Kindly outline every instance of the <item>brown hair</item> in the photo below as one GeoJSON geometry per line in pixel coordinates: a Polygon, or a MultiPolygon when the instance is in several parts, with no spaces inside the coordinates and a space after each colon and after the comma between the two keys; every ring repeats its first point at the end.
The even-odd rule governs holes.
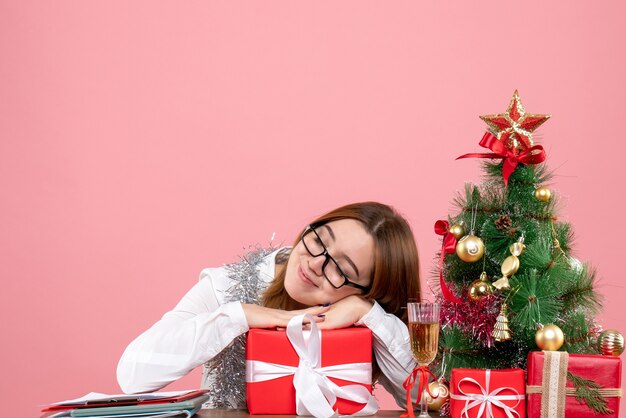
{"type": "MultiPolygon", "coordinates": [[[[371,300],[376,300],[386,312],[394,314],[406,322],[406,304],[410,298],[420,300],[419,261],[414,236],[406,220],[391,207],[377,202],[363,202],[346,205],[331,211],[310,223],[316,226],[342,219],[353,219],[361,222],[369,234],[373,237],[375,244],[375,259],[370,290],[362,297],[371,300]]],[[[286,262],[279,270],[275,278],[261,297],[264,306],[288,310],[295,309],[298,305],[287,293],[284,287],[286,268],[286,262]]],[[[294,246],[298,244],[300,237],[295,241],[294,246]]]]}

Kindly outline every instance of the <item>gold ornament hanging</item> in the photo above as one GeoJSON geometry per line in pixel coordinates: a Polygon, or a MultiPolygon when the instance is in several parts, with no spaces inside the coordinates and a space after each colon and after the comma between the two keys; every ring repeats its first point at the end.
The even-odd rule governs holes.
{"type": "Polygon", "coordinates": [[[449,399],[450,392],[448,386],[444,382],[439,380],[440,381],[434,381],[429,383],[429,389],[432,394],[438,397],[434,398],[430,397],[427,391],[424,391],[422,395],[426,397],[427,404],[430,411],[439,411],[441,408],[449,399]]]}
{"type": "Polygon", "coordinates": [[[621,333],[616,330],[610,329],[602,332],[598,339],[598,348],[600,352],[604,355],[611,356],[617,356],[621,355],[624,350],[624,338],[621,333]]]}
{"type": "Polygon", "coordinates": [[[564,342],[564,335],[562,331],[559,327],[554,324],[549,324],[544,326],[537,331],[535,336],[535,340],[538,347],[542,350],[555,351],[559,350],[562,346],[564,342]]]}
{"type": "Polygon", "coordinates": [[[468,291],[468,296],[471,300],[478,301],[483,297],[489,295],[493,293],[493,287],[491,283],[487,279],[487,274],[483,271],[478,279],[471,284],[468,291]]]}
{"type": "Polygon", "coordinates": [[[504,276],[499,279],[493,282],[492,285],[495,288],[502,291],[502,290],[506,290],[510,289],[510,285],[508,276],[504,276]]]}
{"type": "Polygon", "coordinates": [[[521,239],[514,243],[509,246],[509,250],[511,254],[517,257],[519,257],[524,252],[526,247],[524,243],[523,244],[523,239],[519,238],[521,239]]]}
{"type": "Polygon", "coordinates": [[[499,315],[497,316],[495,325],[491,335],[497,342],[501,342],[512,339],[511,338],[510,330],[508,324],[507,311],[506,313],[507,307],[506,303],[503,303],[500,310],[499,315]]]}
{"type": "Polygon", "coordinates": [[[501,271],[503,275],[509,277],[516,273],[520,266],[520,262],[518,257],[514,255],[511,255],[504,260],[501,266],[501,271]]]}
{"type": "Polygon", "coordinates": [[[463,237],[458,241],[456,248],[456,253],[458,257],[462,260],[466,262],[475,262],[481,259],[484,253],[484,244],[482,240],[478,237],[473,234],[473,230],[470,234],[463,237]]]}
{"type": "MultiPolygon", "coordinates": [[[[567,259],[572,259],[565,252],[561,247],[558,237],[557,231],[556,231],[554,219],[550,219],[550,223],[553,241],[552,242],[553,247],[552,250],[552,258],[556,260],[557,259],[563,257],[567,259]]],[[[582,265],[579,266],[582,268],[582,265]]]]}
{"type": "Polygon", "coordinates": [[[465,229],[462,223],[458,223],[460,224],[455,224],[449,227],[449,232],[458,240],[465,235],[465,229]]]}
{"type": "Polygon", "coordinates": [[[534,194],[536,199],[541,202],[548,202],[551,198],[551,190],[545,186],[541,186],[536,189],[534,194]]]}
{"type": "Polygon", "coordinates": [[[501,265],[501,272],[503,276],[499,279],[493,282],[493,286],[499,290],[508,290],[510,287],[509,278],[517,272],[520,266],[519,256],[524,252],[525,248],[523,241],[523,237],[522,237],[508,248],[512,255],[506,258],[501,265]]]}

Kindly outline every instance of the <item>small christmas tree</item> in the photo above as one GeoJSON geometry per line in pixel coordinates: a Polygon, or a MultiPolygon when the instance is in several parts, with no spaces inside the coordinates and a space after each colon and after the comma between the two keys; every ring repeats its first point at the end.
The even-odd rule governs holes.
{"type": "Polygon", "coordinates": [[[481,116],[490,128],[479,144],[493,152],[462,155],[458,158],[482,158],[486,179],[479,185],[469,185],[453,200],[459,212],[449,216],[448,221],[438,221],[435,230],[444,237],[441,257],[438,261],[437,274],[440,278],[442,304],[439,359],[434,367],[448,378],[451,368],[525,368],[528,352],[537,349],[564,349],[570,353],[594,353],[598,328],[593,319],[600,307],[599,296],[594,289],[594,271],[571,256],[572,231],[570,225],[557,219],[557,198],[546,185],[550,178],[544,163],[545,153],[542,147],[533,143],[533,131],[546,121],[550,116],[526,113],[516,90],[505,114],[481,116]]]}

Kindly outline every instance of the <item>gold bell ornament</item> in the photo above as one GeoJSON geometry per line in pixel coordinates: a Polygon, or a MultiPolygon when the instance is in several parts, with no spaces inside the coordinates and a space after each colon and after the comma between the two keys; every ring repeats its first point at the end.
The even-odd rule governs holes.
{"type": "Polygon", "coordinates": [[[478,279],[471,284],[468,291],[468,296],[471,300],[476,301],[480,300],[483,297],[489,295],[493,293],[493,287],[491,283],[487,279],[487,275],[485,271],[483,271],[478,279]]]}
{"type": "Polygon", "coordinates": [[[448,386],[441,380],[437,380],[429,383],[429,389],[432,394],[438,397],[434,398],[430,397],[427,391],[423,391],[423,396],[425,396],[429,411],[439,411],[441,408],[449,399],[450,392],[448,386]]]}
{"type": "Polygon", "coordinates": [[[624,338],[621,333],[616,330],[608,329],[601,333],[598,339],[598,348],[601,354],[609,356],[617,356],[621,355],[624,350],[624,338]]]}
{"type": "Polygon", "coordinates": [[[497,342],[502,342],[511,339],[511,335],[510,330],[508,325],[507,310],[507,304],[503,303],[500,310],[499,315],[497,316],[495,325],[491,335],[497,342]]]}
{"type": "Polygon", "coordinates": [[[501,265],[501,272],[503,277],[493,282],[493,286],[499,290],[506,290],[510,289],[509,278],[517,272],[520,266],[519,256],[524,252],[525,246],[523,243],[523,235],[519,240],[511,245],[509,249],[512,255],[506,258],[501,265]]]}
{"type": "Polygon", "coordinates": [[[556,351],[560,349],[564,342],[564,335],[561,329],[557,325],[553,324],[549,324],[541,327],[536,333],[535,336],[535,340],[538,347],[542,350],[552,351],[556,351]]]}
{"type": "Polygon", "coordinates": [[[543,186],[536,188],[534,195],[537,200],[541,202],[548,202],[551,198],[551,193],[550,189],[544,186],[543,186]]]}

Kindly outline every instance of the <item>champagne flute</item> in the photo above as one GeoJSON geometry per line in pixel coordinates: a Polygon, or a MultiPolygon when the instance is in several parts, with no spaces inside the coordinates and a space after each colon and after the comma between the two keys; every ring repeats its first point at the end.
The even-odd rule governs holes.
{"type": "MultiPolygon", "coordinates": [[[[408,303],[407,306],[411,347],[414,358],[420,367],[427,366],[435,359],[438,348],[439,322],[439,317],[440,305],[436,303],[408,303]]],[[[418,418],[429,418],[426,397],[422,391],[420,404],[420,413],[418,418]]],[[[418,388],[423,391],[426,388],[418,388]]]]}

